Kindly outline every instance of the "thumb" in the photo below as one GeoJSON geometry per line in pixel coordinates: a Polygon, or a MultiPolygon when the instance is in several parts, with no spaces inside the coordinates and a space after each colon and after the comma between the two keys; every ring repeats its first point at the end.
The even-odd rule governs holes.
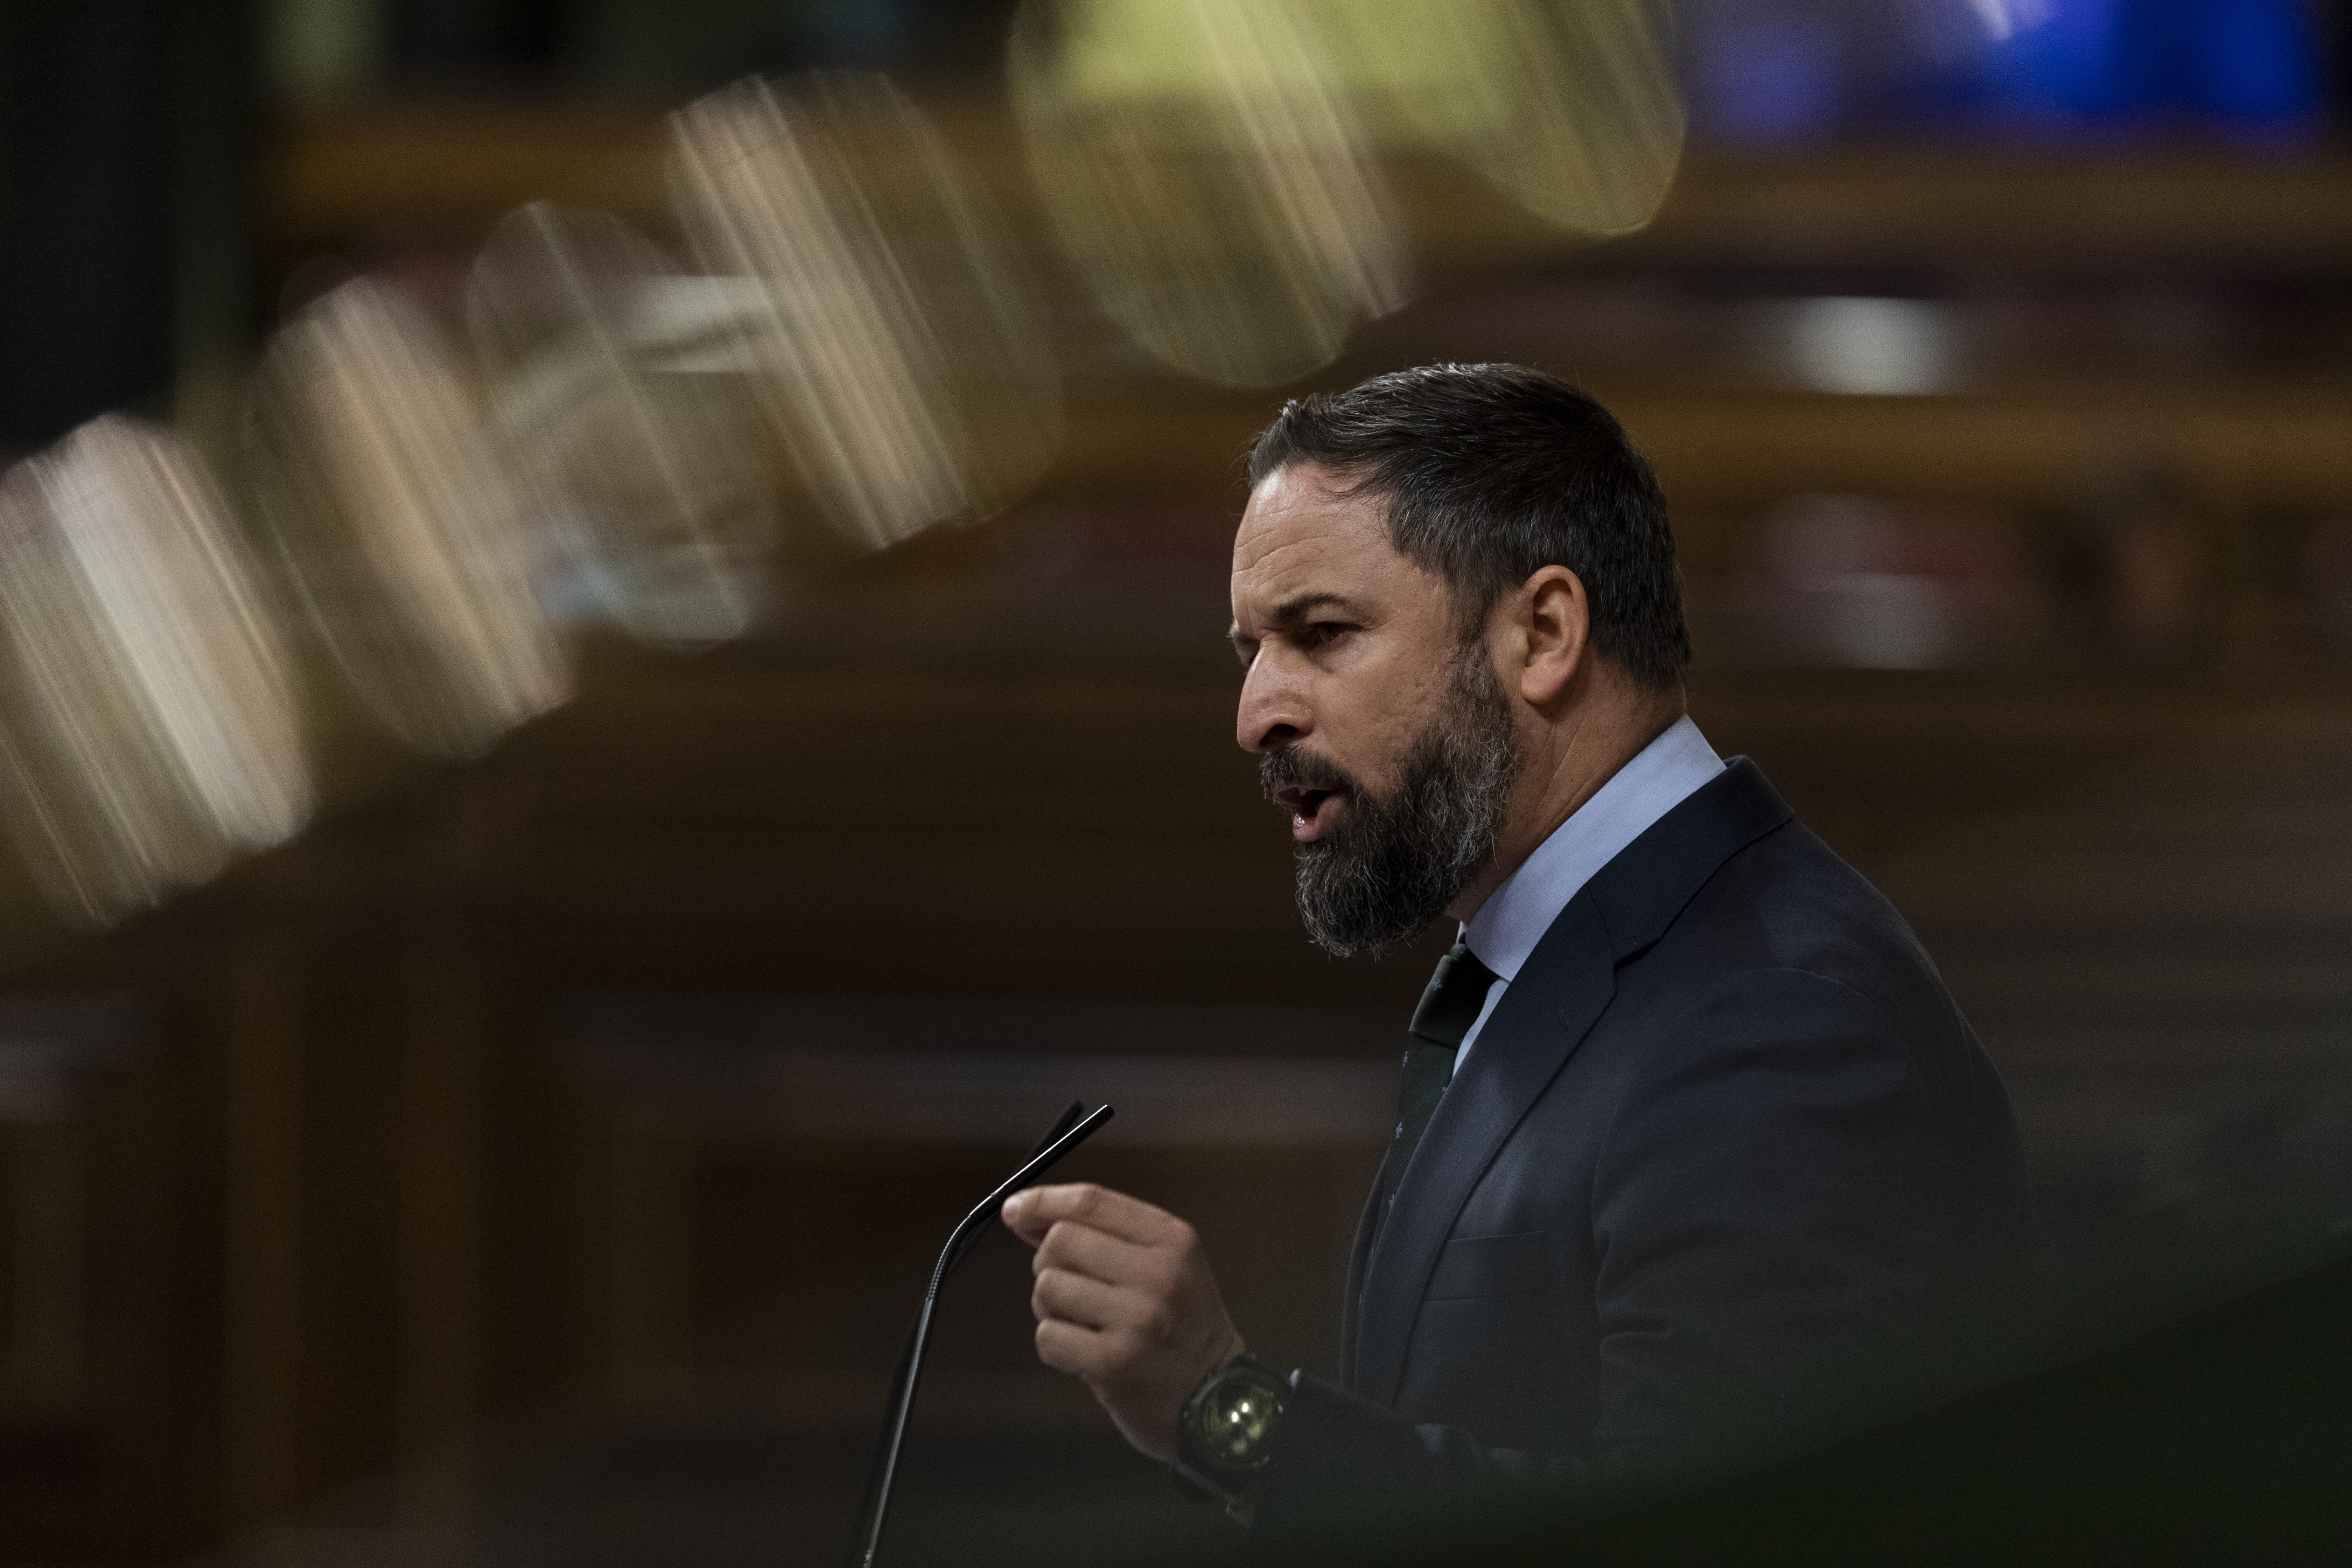
{"type": "Polygon", "coordinates": [[[1039,1247],[1051,1227],[1049,1223],[1024,1224],[1024,1217],[1029,1194],[1025,1192],[1016,1194],[1006,1199],[1001,1209],[1001,1218],[1005,1227],[1033,1250],[1039,1247]]]}

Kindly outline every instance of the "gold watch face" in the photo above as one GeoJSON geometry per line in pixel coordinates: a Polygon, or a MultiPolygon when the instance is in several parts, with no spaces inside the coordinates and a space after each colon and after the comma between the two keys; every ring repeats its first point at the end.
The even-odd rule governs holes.
{"type": "Polygon", "coordinates": [[[1244,1371],[1222,1379],[1203,1404],[1198,1424],[1200,1443],[1208,1457],[1226,1466],[1246,1466],[1255,1459],[1282,1411],[1282,1399],[1279,1383],[1260,1373],[1244,1371]]]}

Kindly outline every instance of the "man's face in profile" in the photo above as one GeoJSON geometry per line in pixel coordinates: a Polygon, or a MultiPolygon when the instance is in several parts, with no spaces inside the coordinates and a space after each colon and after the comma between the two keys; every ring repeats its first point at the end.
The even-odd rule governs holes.
{"type": "Polygon", "coordinates": [[[1514,773],[1513,714],[1482,638],[1463,637],[1444,581],[1400,554],[1390,542],[1383,502],[1308,463],[1273,473],[1254,490],[1237,534],[1232,583],[1234,645],[1247,669],[1237,717],[1237,742],[1260,756],[1267,795],[1291,814],[1301,914],[1314,941],[1338,954],[1378,953],[1412,937],[1445,910],[1492,857],[1514,773]]]}

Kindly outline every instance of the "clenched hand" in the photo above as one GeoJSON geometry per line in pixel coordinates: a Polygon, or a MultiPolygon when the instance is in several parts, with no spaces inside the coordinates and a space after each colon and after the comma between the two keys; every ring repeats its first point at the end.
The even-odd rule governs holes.
{"type": "Polygon", "coordinates": [[[1227,1312],[1197,1236],[1188,1224],[1150,1204],[1090,1184],[1037,1187],[1006,1200],[1003,1223],[1032,1247],[1036,1345],[1044,1363],[1084,1380],[1132,1446],[1164,1462],[1176,1457],[1176,1424],[1186,1398],[1207,1372],[1223,1364],[1245,1348],[1227,1312]]]}

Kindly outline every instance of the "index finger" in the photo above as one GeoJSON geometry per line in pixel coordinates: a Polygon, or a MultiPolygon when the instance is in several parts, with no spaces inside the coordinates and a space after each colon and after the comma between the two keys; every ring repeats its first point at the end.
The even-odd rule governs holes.
{"type": "Polygon", "coordinates": [[[1040,1238],[1055,1223],[1068,1220],[1143,1246],[1163,1240],[1177,1223],[1173,1215],[1148,1203],[1091,1183],[1037,1186],[1007,1199],[1003,1210],[1003,1222],[1024,1237],[1040,1238]]]}

